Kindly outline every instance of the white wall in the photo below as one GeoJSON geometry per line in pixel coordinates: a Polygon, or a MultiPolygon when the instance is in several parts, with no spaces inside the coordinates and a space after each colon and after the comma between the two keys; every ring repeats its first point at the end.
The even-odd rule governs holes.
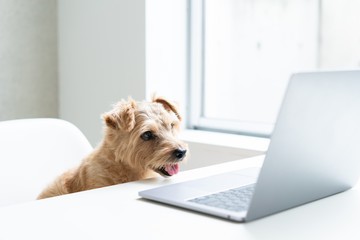
{"type": "Polygon", "coordinates": [[[111,109],[111,104],[129,96],[137,100],[144,100],[145,94],[145,0],[60,0],[58,4],[59,84],[60,118],[67,120],[77,125],[94,146],[101,140],[103,124],[99,114],[111,109]]]}
{"type": "Polygon", "coordinates": [[[186,110],[186,0],[169,1],[165,0],[122,0],[118,1],[114,0],[97,1],[77,0],[73,1],[61,0],[58,4],[59,52],[59,83],[60,117],[73,123],[81,129],[94,146],[102,139],[102,122],[99,117],[101,113],[111,108],[111,104],[130,95],[136,100],[150,99],[153,93],[179,102],[181,113],[185,114],[186,110]]]}
{"type": "Polygon", "coordinates": [[[56,0],[33,0],[29,1],[17,0],[0,0],[0,120],[6,120],[22,118],[47,117],[58,117],[57,46],[57,31],[56,0]]]}
{"type": "Polygon", "coordinates": [[[146,3],[146,88],[146,95],[149,100],[153,93],[167,98],[171,100],[176,100],[180,105],[180,110],[185,120],[187,90],[186,89],[186,72],[187,42],[186,27],[187,21],[186,4],[187,0],[147,0],[146,3]]]}

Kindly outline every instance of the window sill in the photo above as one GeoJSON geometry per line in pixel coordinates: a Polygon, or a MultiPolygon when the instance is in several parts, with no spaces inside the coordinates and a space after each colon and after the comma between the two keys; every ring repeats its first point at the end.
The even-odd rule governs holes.
{"type": "Polygon", "coordinates": [[[270,143],[270,139],[264,138],[230,134],[196,130],[185,130],[180,133],[180,139],[188,143],[190,151],[190,156],[189,161],[181,166],[181,170],[188,170],[196,168],[209,166],[212,165],[251,157],[265,154],[270,143]]]}
{"type": "Polygon", "coordinates": [[[206,144],[226,147],[258,151],[265,153],[267,150],[270,142],[269,138],[254,137],[250,136],[232,134],[213,132],[208,131],[185,129],[180,134],[180,138],[184,141],[189,142],[193,142],[206,144]]]}

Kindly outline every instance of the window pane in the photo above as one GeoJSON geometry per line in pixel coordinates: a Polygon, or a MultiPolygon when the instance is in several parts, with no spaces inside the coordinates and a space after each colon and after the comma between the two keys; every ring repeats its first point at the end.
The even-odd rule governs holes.
{"type": "Polygon", "coordinates": [[[203,113],[204,117],[249,122],[274,123],[276,118],[286,85],[291,73],[295,71],[318,69],[319,61],[319,4],[318,0],[205,0],[204,5],[204,81],[204,100],[203,113]]]}
{"type": "Polygon", "coordinates": [[[360,67],[360,0],[354,0],[340,1],[334,0],[322,1],[322,6],[321,11],[322,15],[321,20],[321,34],[320,57],[320,67],[323,69],[352,69],[360,67]]]}

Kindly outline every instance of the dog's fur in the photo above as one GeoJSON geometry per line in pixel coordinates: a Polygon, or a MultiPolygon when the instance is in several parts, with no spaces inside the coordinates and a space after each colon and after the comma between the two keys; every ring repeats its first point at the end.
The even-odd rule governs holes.
{"type": "Polygon", "coordinates": [[[163,98],[157,98],[154,96],[152,102],[134,102],[131,98],[127,101],[123,100],[116,104],[113,110],[102,115],[102,117],[105,121],[105,135],[103,140],[93,152],[88,156],[84,158],[79,166],[64,173],[57,178],[47,188],[42,191],[38,197],[40,199],[86,190],[117,184],[143,179],[155,176],[159,173],[164,176],[176,174],[178,170],[178,163],[187,159],[188,155],[186,152],[188,148],[186,144],[178,140],[176,136],[180,128],[181,117],[176,106],[172,103],[163,98]],[[169,171],[163,170],[174,169],[169,171]]]}

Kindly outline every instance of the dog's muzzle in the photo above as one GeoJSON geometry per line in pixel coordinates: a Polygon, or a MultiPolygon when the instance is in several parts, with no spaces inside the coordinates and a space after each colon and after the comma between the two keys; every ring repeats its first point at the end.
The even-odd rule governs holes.
{"type": "Polygon", "coordinates": [[[170,163],[163,166],[157,169],[155,169],[155,171],[164,176],[167,177],[173,176],[179,172],[179,166],[177,162],[179,162],[183,160],[185,158],[187,150],[181,147],[179,147],[179,148],[173,151],[173,156],[171,160],[174,163],[170,163]]]}

